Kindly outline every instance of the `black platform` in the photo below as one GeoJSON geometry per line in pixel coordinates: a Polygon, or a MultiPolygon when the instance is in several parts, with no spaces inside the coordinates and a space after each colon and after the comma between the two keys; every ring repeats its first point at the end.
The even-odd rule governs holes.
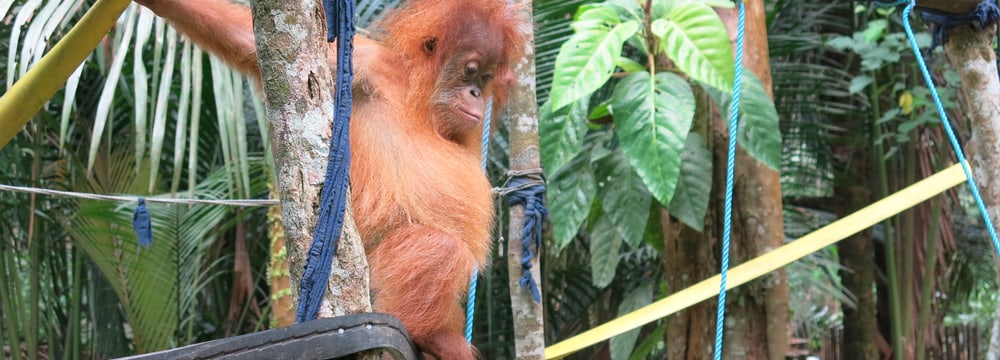
{"type": "Polygon", "coordinates": [[[406,330],[398,320],[390,315],[378,313],[364,313],[316,320],[281,328],[196,344],[174,349],[122,358],[129,360],[205,359],[333,359],[372,349],[384,349],[393,359],[402,360],[423,359],[413,346],[406,330]]]}

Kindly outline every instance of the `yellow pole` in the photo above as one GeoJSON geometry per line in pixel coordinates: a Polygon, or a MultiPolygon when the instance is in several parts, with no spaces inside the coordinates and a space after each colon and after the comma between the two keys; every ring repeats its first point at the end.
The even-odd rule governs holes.
{"type": "Polygon", "coordinates": [[[98,0],[94,5],[69,32],[52,49],[4,94],[0,98],[0,148],[4,147],[27,123],[56,91],[63,86],[66,80],[79,65],[93,50],[129,4],[131,0],[98,0]]]}
{"type": "MultiPolygon", "coordinates": [[[[728,275],[727,289],[731,289],[764,275],[878,223],[965,181],[965,176],[960,165],[956,164],[845,217],[768,253],[762,255],[731,269],[728,275]]],[[[568,339],[548,347],[545,352],[545,359],[560,359],[584,348],[669,315],[717,295],[719,291],[720,276],[716,275],[647,306],[568,339]]]]}

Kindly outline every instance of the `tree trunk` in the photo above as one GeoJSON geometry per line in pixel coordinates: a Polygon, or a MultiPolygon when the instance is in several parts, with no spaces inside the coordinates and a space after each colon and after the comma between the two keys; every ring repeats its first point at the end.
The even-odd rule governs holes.
{"type": "MultiPolygon", "coordinates": [[[[745,358],[783,360],[787,349],[789,331],[788,284],[786,271],[782,268],[759,280],[732,290],[727,305],[726,342],[723,351],[723,358],[745,358]]],[[[736,157],[734,200],[731,253],[733,257],[732,264],[738,264],[784,245],[784,229],[780,181],[779,174],[740,149],[736,157]]],[[[746,71],[751,71],[758,76],[771,97],[771,75],[767,39],[764,5],[762,0],[750,0],[745,2],[745,30],[744,65],[746,71]]],[[[736,36],[737,15],[736,9],[719,11],[733,41],[736,36]]],[[[728,131],[721,126],[718,131],[723,132],[728,131]]]]}
{"type": "MultiPolygon", "coordinates": [[[[722,228],[728,125],[705,106],[706,98],[699,95],[693,132],[705,135],[713,152],[713,186],[712,199],[704,233],[699,233],[673,221],[665,211],[661,214],[664,242],[664,266],[668,293],[675,292],[718,273],[722,228]]],[[[779,270],[767,277],[730,291],[727,304],[727,321],[725,326],[723,358],[784,359],[788,336],[788,296],[787,277],[784,270],[779,270]]],[[[740,149],[736,159],[736,179],[731,251],[733,264],[738,264],[785,244],[779,175],[740,149]]],[[[667,359],[706,359],[712,357],[716,306],[715,302],[705,301],[667,318],[667,359]]],[[[766,89],[770,92],[771,82],[763,4],[760,0],[746,1],[744,67],[758,75],[766,89]]],[[[731,35],[731,39],[735,40],[737,17],[735,10],[717,10],[731,35]]]]}
{"type": "MultiPolygon", "coordinates": [[[[840,264],[844,267],[839,273],[844,288],[855,297],[855,306],[843,306],[843,338],[841,351],[844,359],[873,360],[880,359],[875,339],[880,336],[878,331],[876,298],[872,287],[875,282],[874,259],[875,248],[869,230],[847,238],[838,244],[840,264]]],[[[856,157],[849,160],[853,166],[834,183],[846,185],[835,185],[833,197],[846,200],[837,204],[837,216],[844,216],[868,205],[871,193],[862,185],[856,185],[858,179],[864,179],[870,172],[862,168],[865,161],[856,157]]],[[[842,142],[847,145],[853,142],[842,142]]]]}
{"type": "MultiPolygon", "coordinates": [[[[268,0],[253,0],[252,5],[254,25],[275,163],[282,210],[282,220],[285,230],[293,300],[297,304],[299,300],[298,287],[318,217],[319,197],[324,180],[331,134],[330,124],[333,112],[332,79],[326,54],[329,45],[325,41],[324,14],[319,2],[311,0],[288,1],[268,0]]],[[[349,200],[342,233],[322,306],[318,313],[320,318],[371,311],[369,296],[367,263],[362,243],[353,220],[353,214],[349,200]]]]}
{"type": "MultiPolygon", "coordinates": [[[[971,124],[971,138],[965,143],[973,176],[978,186],[990,217],[995,225],[1000,223],[1000,83],[998,79],[995,55],[992,49],[992,40],[996,31],[994,26],[988,26],[983,29],[975,30],[970,27],[963,26],[952,30],[944,47],[949,61],[961,78],[962,85],[969,108],[968,116],[971,124]]],[[[1000,348],[995,347],[996,342],[991,340],[989,354],[1000,354],[1000,348]]],[[[995,318],[993,322],[1000,322],[1000,318],[995,318]]],[[[998,325],[992,327],[997,331],[998,325]]]]}
{"type": "MultiPolygon", "coordinates": [[[[719,258],[713,250],[718,248],[718,238],[714,228],[706,225],[704,233],[699,233],[679,222],[672,221],[667,210],[662,210],[661,215],[664,243],[663,256],[666,290],[668,294],[675,293],[717,273],[719,258]]],[[[666,318],[667,324],[665,335],[667,359],[676,360],[698,360],[711,358],[715,330],[716,300],[703,301],[666,318]]],[[[712,192],[712,204],[709,217],[705,224],[716,224],[712,215],[722,202],[717,190],[712,192]]],[[[714,181],[713,189],[719,189],[718,181],[714,181]]]]}
{"type": "MultiPolygon", "coordinates": [[[[519,204],[510,207],[508,254],[509,285],[515,336],[515,353],[517,359],[544,359],[545,341],[542,303],[534,301],[530,292],[519,285],[519,279],[522,272],[521,260],[522,252],[522,230],[525,224],[525,208],[519,204]]],[[[515,66],[515,71],[520,82],[510,99],[508,110],[509,120],[510,154],[509,159],[511,171],[521,171],[541,168],[540,162],[537,105],[535,93],[535,60],[533,31],[529,28],[525,55],[515,66]]],[[[540,290],[542,286],[540,268],[541,249],[535,249],[532,261],[531,274],[538,283],[540,290]]],[[[530,0],[521,16],[532,19],[530,0]]]]}
{"type": "MultiPolygon", "coordinates": [[[[281,207],[270,207],[267,212],[268,236],[271,240],[270,247],[270,256],[267,271],[268,284],[270,288],[270,298],[271,311],[269,327],[273,329],[294,324],[296,311],[292,296],[293,292],[290,286],[288,262],[284,229],[281,224],[281,207]]],[[[273,187],[270,192],[272,198],[281,197],[273,187]]]]}

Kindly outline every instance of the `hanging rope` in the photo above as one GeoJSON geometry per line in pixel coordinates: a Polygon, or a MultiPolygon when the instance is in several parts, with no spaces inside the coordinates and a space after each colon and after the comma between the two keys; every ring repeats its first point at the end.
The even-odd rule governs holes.
{"type": "Polygon", "coordinates": [[[933,24],[932,33],[932,43],[928,51],[929,52],[948,41],[947,36],[950,31],[961,26],[971,26],[975,29],[980,29],[996,21],[997,17],[1000,16],[1000,10],[994,2],[994,0],[986,0],[978,4],[976,8],[968,13],[964,14],[954,14],[926,8],[922,8],[918,9],[922,18],[926,23],[933,24]]]}
{"type": "Polygon", "coordinates": [[[743,51],[744,43],[745,17],[744,1],[737,0],[738,14],[738,20],[734,74],[734,82],[730,113],[728,154],[727,159],[727,172],[725,194],[722,250],[721,255],[720,285],[717,306],[716,327],[713,359],[720,360],[722,355],[723,334],[725,315],[727,278],[729,267],[730,248],[732,221],[732,209],[735,168],[735,160],[739,117],[743,51]]]}
{"type": "Polygon", "coordinates": [[[542,246],[542,232],[545,219],[548,213],[544,204],[545,184],[540,168],[520,171],[508,171],[508,179],[503,187],[494,189],[494,193],[502,196],[508,196],[508,206],[519,205],[524,206],[525,215],[524,226],[522,233],[522,257],[520,262],[523,271],[519,284],[527,288],[534,301],[541,302],[540,290],[537,282],[531,274],[532,262],[535,253],[540,253],[542,246]]]}
{"type": "MultiPolygon", "coordinates": [[[[965,157],[964,153],[952,128],[931,76],[915,38],[909,19],[911,13],[916,4],[915,0],[910,0],[901,15],[905,32],[925,82],[929,90],[944,128],[958,161],[961,165],[966,177],[968,186],[976,202],[978,208],[987,228],[995,250],[1000,254],[1000,242],[993,223],[965,157]]],[[[991,0],[986,0],[977,7],[977,11],[983,10],[987,13],[979,25],[984,26],[988,23],[995,23],[1000,15],[991,0]]]]}
{"type": "MultiPolygon", "coordinates": [[[[465,337],[471,347],[472,341],[476,295],[476,290],[478,283],[478,268],[473,268],[467,297],[465,337]]],[[[488,155],[489,141],[491,129],[492,109],[492,98],[487,100],[487,105],[484,118],[484,122],[482,134],[481,151],[481,166],[485,174],[488,161],[488,155]]]]}
{"type": "Polygon", "coordinates": [[[349,136],[349,119],[351,111],[352,93],[352,59],[354,28],[354,0],[324,0],[328,32],[327,40],[331,42],[337,40],[337,64],[335,106],[328,163],[320,203],[321,208],[313,238],[307,257],[305,269],[300,284],[300,296],[296,316],[297,323],[316,319],[327,285],[334,255],[337,249],[346,210],[346,199],[348,192],[350,159],[349,136]]]}

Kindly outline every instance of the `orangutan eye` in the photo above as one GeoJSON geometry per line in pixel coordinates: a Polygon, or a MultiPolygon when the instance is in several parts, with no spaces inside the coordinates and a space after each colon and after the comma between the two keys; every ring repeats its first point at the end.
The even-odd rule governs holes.
{"type": "Polygon", "coordinates": [[[474,77],[478,71],[479,66],[478,62],[474,61],[472,61],[466,64],[465,75],[470,78],[474,77]]]}

